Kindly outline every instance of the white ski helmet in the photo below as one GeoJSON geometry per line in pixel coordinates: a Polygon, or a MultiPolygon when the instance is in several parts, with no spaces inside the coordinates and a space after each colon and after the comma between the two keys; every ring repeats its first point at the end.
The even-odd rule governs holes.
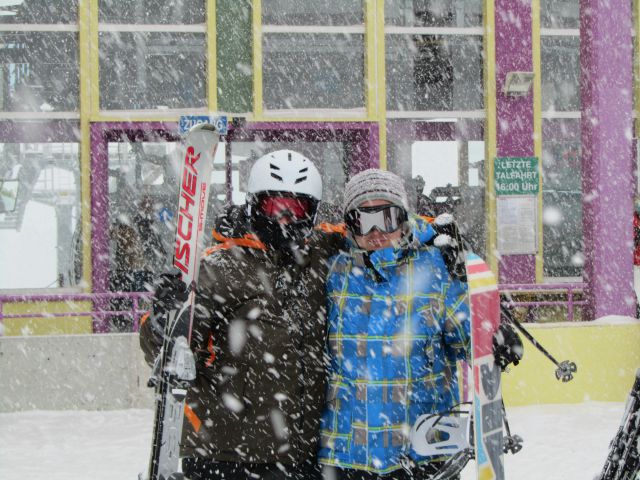
{"type": "Polygon", "coordinates": [[[267,154],[259,158],[252,167],[249,176],[247,193],[251,195],[269,191],[278,192],[288,192],[298,195],[306,195],[320,202],[322,195],[322,181],[320,173],[311,161],[299,153],[289,150],[279,150],[267,154]]]}

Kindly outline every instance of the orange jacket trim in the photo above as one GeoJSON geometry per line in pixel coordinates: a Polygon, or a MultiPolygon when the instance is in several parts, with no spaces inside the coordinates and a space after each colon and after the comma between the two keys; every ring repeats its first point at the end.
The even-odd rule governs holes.
{"type": "Polygon", "coordinates": [[[235,246],[254,248],[262,250],[266,250],[265,244],[258,239],[254,234],[246,234],[241,238],[228,238],[221,235],[214,230],[213,233],[213,238],[220,243],[209,248],[203,253],[205,257],[218,250],[225,249],[229,249],[235,246]]]}
{"type": "Polygon", "coordinates": [[[144,313],[140,319],[140,326],[141,326],[147,321],[150,316],[151,311],[146,311],[148,312],[144,313]]]}
{"type": "Polygon", "coordinates": [[[190,423],[194,429],[196,433],[198,433],[201,427],[201,421],[197,416],[191,407],[187,404],[185,404],[184,411],[185,416],[190,423]]]}
{"type": "Polygon", "coordinates": [[[344,235],[346,234],[346,225],[343,223],[337,224],[325,223],[321,223],[316,225],[315,229],[322,231],[326,233],[338,233],[344,235]]]}
{"type": "Polygon", "coordinates": [[[208,351],[210,355],[205,364],[208,367],[212,365],[215,360],[216,357],[214,349],[213,339],[213,335],[210,334],[207,347],[207,351],[208,351]]]}

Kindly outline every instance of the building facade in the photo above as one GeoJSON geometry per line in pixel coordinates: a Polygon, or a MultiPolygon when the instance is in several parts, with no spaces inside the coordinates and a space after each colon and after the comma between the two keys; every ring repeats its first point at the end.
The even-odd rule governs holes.
{"type": "Polygon", "coordinates": [[[632,250],[633,201],[637,191],[637,89],[638,3],[626,1],[564,0],[324,0],[320,2],[285,0],[84,0],[17,0],[0,6],[0,292],[7,294],[41,292],[99,292],[141,289],[149,274],[168,267],[177,195],[180,115],[211,114],[228,115],[231,127],[215,163],[212,217],[225,202],[242,203],[250,162],[265,152],[284,147],[300,150],[318,163],[326,184],[322,216],[335,221],[343,185],[351,173],[376,165],[402,175],[420,213],[454,212],[474,249],[487,258],[503,284],[585,283],[585,320],[611,314],[635,315],[632,250]]]}

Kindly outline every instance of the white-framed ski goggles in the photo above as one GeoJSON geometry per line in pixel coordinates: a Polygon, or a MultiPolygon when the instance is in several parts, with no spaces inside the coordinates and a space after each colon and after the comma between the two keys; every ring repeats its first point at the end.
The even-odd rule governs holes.
{"type": "Polygon", "coordinates": [[[384,233],[391,233],[397,231],[408,219],[407,211],[402,207],[395,205],[386,204],[382,205],[369,207],[360,207],[350,211],[345,214],[345,223],[354,235],[361,236],[367,235],[374,229],[384,233]]]}

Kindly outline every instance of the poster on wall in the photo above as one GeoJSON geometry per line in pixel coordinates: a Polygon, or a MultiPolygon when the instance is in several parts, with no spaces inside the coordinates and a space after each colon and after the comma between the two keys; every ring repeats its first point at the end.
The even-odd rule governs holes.
{"type": "Polygon", "coordinates": [[[539,163],[537,157],[496,157],[494,160],[494,183],[496,195],[537,195],[539,191],[539,163]]]}
{"type": "Polygon", "coordinates": [[[508,195],[508,196],[497,196],[497,219],[498,251],[502,254],[537,254],[537,196],[518,196],[508,195]]]}

